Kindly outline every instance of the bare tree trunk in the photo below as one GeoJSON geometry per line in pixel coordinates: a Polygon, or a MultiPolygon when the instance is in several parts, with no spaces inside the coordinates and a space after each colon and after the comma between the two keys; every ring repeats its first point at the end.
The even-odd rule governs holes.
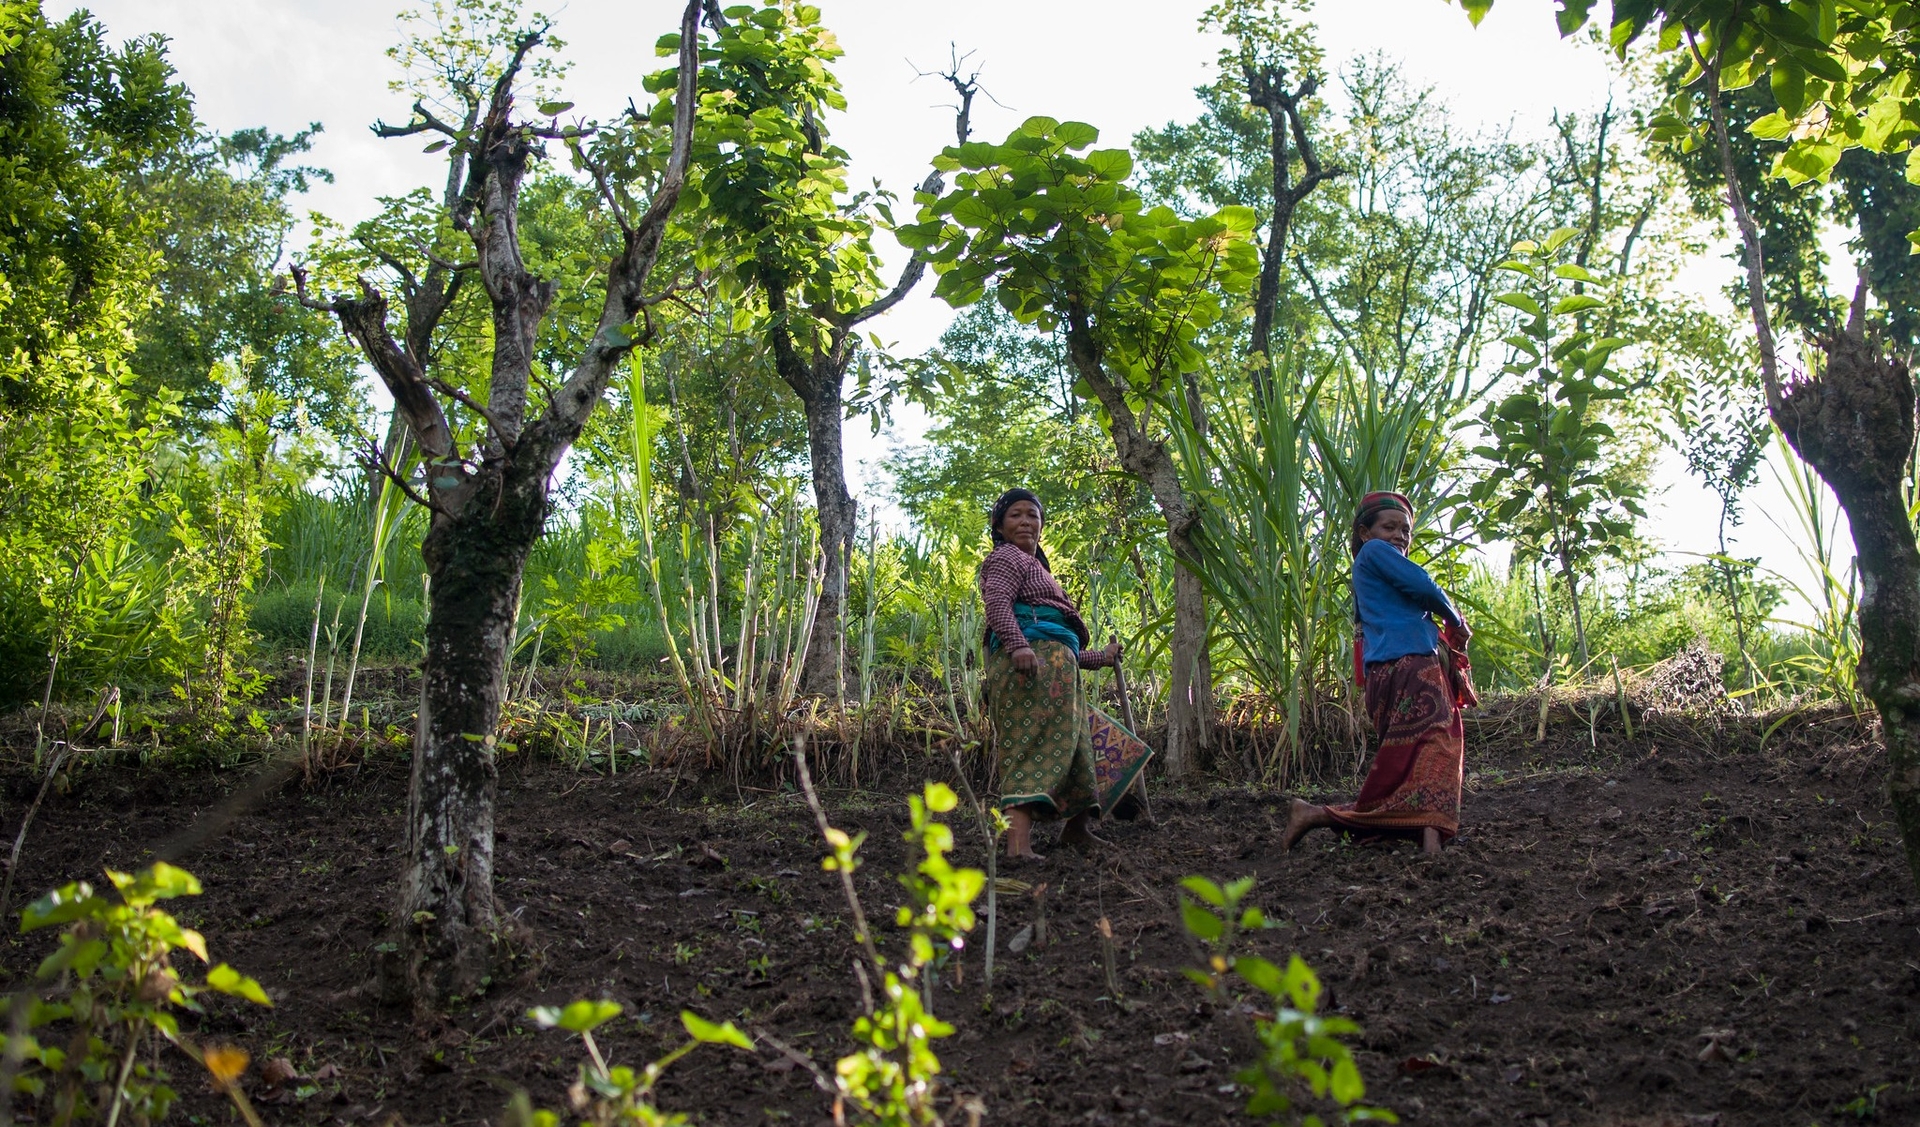
{"type": "Polygon", "coordinates": [[[1186,531],[1176,532],[1170,525],[1168,538],[1175,556],[1174,591],[1174,624],[1170,650],[1172,667],[1166,770],[1176,778],[1196,768],[1199,752],[1212,746],[1212,722],[1215,704],[1212,688],[1210,655],[1207,645],[1207,619],[1203,585],[1192,565],[1198,562],[1197,551],[1186,531]]]}
{"type": "Polygon", "coordinates": [[[823,583],[812,635],[809,641],[801,681],[802,692],[828,696],[845,686],[844,645],[848,558],[857,525],[857,505],[847,489],[844,462],[841,385],[834,379],[830,390],[818,389],[804,400],[812,475],[823,560],[823,583]]]}
{"type": "Polygon", "coordinates": [[[1588,642],[1584,628],[1584,622],[1577,571],[1572,562],[1570,553],[1561,553],[1560,560],[1571,603],[1577,650],[1581,660],[1583,677],[1586,665],[1591,662],[1588,642]]]}
{"type": "MultiPolygon", "coordinates": [[[[691,0],[683,12],[671,149],[652,199],[638,217],[614,208],[622,247],[604,266],[605,291],[598,323],[567,378],[539,404],[531,403],[533,343],[558,286],[529,272],[519,246],[518,193],[546,126],[513,120],[513,86],[527,55],[542,41],[544,30],[527,30],[489,91],[468,88],[464,124],[443,123],[418,102],[407,125],[375,127],[385,137],[440,133],[452,142],[443,217],[474,244],[475,261],[456,264],[426,250],[433,267],[417,276],[398,260],[388,262],[401,279],[407,317],[400,339],[389,330],[387,297],[363,276],[359,296],[316,300],[307,293],[305,270],[292,270],[301,303],[334,314],[386,385],[424,461],[419,490],[390,463],[382,471],[432,514],[422,551],[432,583],[395,949],[382,966],[388,997],[428,1008],[474,994],[497,962],[497,944],[512,924],[497,909],[492,886],[496,773],[494,740],[524,565],[544,526],[550,477],[602,398],[612,374],[652,329],[636,319],[690,160],[699,54],[699,0],[691,0]],[[468,273],[483,282],[493,318],[492,364],[484,403],[433,372],[432,336],[468,273]],[[458,406],[486,424],[471,444],[451,413],[458,406]]],[[[599,179],[607,175],[584,150],[574,153],[599,179]]]]}
{"type": "Polygon", "coordinates": [[[1735,570],[1728,561],[1729,551],[1726,532],[1729,504],[1723,497],[1718,530],[1718,544],[1721,568],[1730,603],[1730,608],[1736,628],[1736,641],[1739,648],[1742,668],[1743,687],[1751,689],[1756,683],[1753,673],[1753,660],[1749,652],[1742,600],[1735,570]]]}
{"type": "Polygon", "coordinates": [[[1863,588],[1856,616],[1861,638],[1858,684],[1879,713],[1888,758],[1890,799],[1916,886],[1920,886],[1920,554],[1903,495],[1907,463],[1915,441],[1915,387],[1905,362],[1883,356],[1866,337],[1857,300],[1853,324],[1818,341],[1826,366],[1815,378],[1787,388],[1773,418],[1799,454],[1821,474],[1847,513],[1863,588]]]}
{"type": "Polygon", "coordinates": [[[1066,328],[1069,359],[1108,414],[1108,426],[1121,466],[1147,486],[1166,523],[1168,541],[1175,560],[1175,618],[1171,647],[1172,677],[1167,718],[1168,730],[1162,763],[1169,776],[1184,777],[1197,768],[1200,753],[1211,746],[1212,693],[1206,647],[1207,628],[1203,590],[1194,567],[1199,556],[1190,538],[1200,514],[1180,483],[1178,471],[1164,442],[1146,434],[1128,402],[1128,390],[1105,370],[1101,350],[1083,310],[1069,310],[1066,328]]]}
{"type": "Polygon", "coordinates": [[[1277,312],[1287,242],[1296,209],[1321,182],[1343,174],[1343,168],[1323,166],[1305,126],[1301,104],[1317,92],[1317,79],[1309,75],[1292,93],[1285,88],[1286,68],[1276,65],[1256,66],[1250,63],[1243,68],[1250,103],[1268,113],[1270,131],[1270,158],[1272,178],[1272,213],[1254,303],[1249,350],[1261,358],[1253,367],[1254,388],[1264,394],[1268,376],[1272,326],[1277,312]],[[1290,138],[1302,161],[1304,176],[1297,186],[1291,183],[1290,138]]]}

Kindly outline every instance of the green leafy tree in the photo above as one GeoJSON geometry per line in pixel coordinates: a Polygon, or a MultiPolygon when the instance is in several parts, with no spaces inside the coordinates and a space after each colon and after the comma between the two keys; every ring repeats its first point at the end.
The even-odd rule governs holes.
{"type": "MultiPolygon", "coordinates": [[[[722,21],[709,17],[697,162],[701,172],[691,187],[711,237],[703,242],[701,261],[728,276],[761,303],[760,323],[777,373],[802,403],[824,564],[823,585],[801,684],[805,691],[830,695],[844,687],[847,569],[857,529],[856,506],[846,484],[843,441],[845,379],[863,344],[858,328],[901,302],[925,274],[926,260],[915,253],[891,289],[884,289],[872,240],[876,229],[891,222],[890,198],[883,192],[846,197],[846,152],[829,142],[828,114],[845,108],[845,98],[829,66],[843,53],[811,4],[769,3],[728,9],[722,21]]],[[[962,97],[955,131],[966,140],[972,86],[953,76],[962,97]]],[[[942,182],[936,170],[919,189],[937,193],[942,182]]]]}
{"type": "Polygon", "coordinates": [[[154,306],[136,325],[136,345],[129,363],[142,398],[169,389],[180,394],[184,427],[195,432],[220,425],[226,393],[217,376],[223,365],[238,366],[249,389],[276,394],[282,406],[275,424],[284,430],[316,425],[337,444],[348,445],[357,432],[365,409],[354,352],[333,333],[324,316],[300,306],[279,275],[294,222],[291,199],[316,181],[331,181],[331,173],[295,163],[320,129],[316,124],[289,137],[254,128],[223,135],[200,132],[137,172],[132,183],[149,208],[168,219],[151,233],[160,255],[154,306]]]}
{"type": "Polygon", "coordinates": [[[1672,425],[1674,446],[1684,459],[1689,472],[1713,493],[1718,501],[1717,554],[1712,566],[1733,621],[1745,681],[1752,686],[1756,672],[1749,648],[1748,629],[1752,563],[1732,557],[1728,533],[1742,522],[1741,496],[1755,484],[1773,434],[1750,347],[1740,341],[1722,318],[1686,307],[1670,318],[1658,341],[1682,377],[1668,382],[1667,408],[1672,425]]]}
{"type": "MultiPolygon", "coordinates": [[[[1115,465],[1097,418],[1073,392],[1074,376],[1057,337],[1034,333],[995,305],[983,302],[961,311],[934,351],[914,364],[915,397],[935,418],[924,443],[897,450],[889,460],[896,500],[918,529],[986,551],[986,513],[1009,483],[1009,467],[1017,467],[1023,483],[1046,501],[1048,554],[1056,560],[1125,566],[1138,546],[1128,530],[1151,513],[1151,501],[1115,465]]],[[[1072,582],[1077,568],[1061,566],[1063,582],[1072,582]]]]}
{"type": "Polygon", "coordinates": [[[284,414],[285,402],[272,392],[251,390],[241,365],[223,365],[215,371],[223,409],[218,421],[198,439],[173,451],[157,482],[155,506],[173,546],[168,562],[175,694],[186,707],[190,735],[208,742],[231,732],[234,707],[251,699],[266,679],[251,663],[256,641],[247,617],[268,549],[267,522],[294,488],[295,459],[275,449],[275,421],[284,414]]]}
{"type": "Polygon", "coordinates": [[[10,562],[0,583],[0,694],[16,701],[38,687],[43,701],[53,694],[62,659],[88,644],[82,628],[126,590],[115,591],[109,576],[124,572],[151,458],[166,433],[176,397],[164,392],[141,404],[127,365],[132,327],[153,298],[156,257],[150,238],[162,216],[142,206],[129,180],[135,171],[182,141],[191,123],[191,99],[177,82],[157,36],[112,47],[98,23],[83,12],[51,24],[35,0],[8,0],[0,5],[0,197],[9,203],[0,213],[0,550],[10,562]]]}
{"type": "Polygon", "coordinates": [[[1522,552],[1547,557],[1558,564],[1574,609],[1576,641],[1583,666],[1590,660],[1580,605],[1580,580],[1598,558],[1622,555],[1642,510],[1640,483],[1611,464],[1607,447],[1617,432],[1604,416],[1603,406],[1627,399],[1632,386],[1608,365],[1625,340],[1598,335],[1591,324],[1608,303],[1594,292],[1565,292],[1577,287],[1602,288],[1606,281],[1569,259],[1580,232],[1561,227],[1540,242],[1522,241],[1504,268],[1519,276],[1525,288],[1499,295],[1496,300],[1520,311],[1524,318],[1507,341],[1515,355],[1503,370],[1515,382],[1501,399],[1489,403],[1480,420],[1489,442],[1475,451],[1491,463],[1491,470],[1474,485],[1469,498],[1479,510],[1483,533],[1511,537],[1522,552]]]}
{"type": "Polygon", "coordinates": [[[1198,517],[1164,437],[1170,397],[1184,394],[1183,378],[1205,362],[1196,338],[1225,315],[1231,300],[1249,291],[1258,268],[1251,209],[1232,206],[1200,219],[1185,219],[1165,206],[1150,208],[1127,183],[1133,160],[1124,149],[1091,149],[1099,133],[1090,125],[1035,116],[999,144],[969,143],[944,151],[937,166],[956,174],[955,188],[943,196],[924,195],[921,221],[898,231],[904,243],[924,250],[941,277],[934,293],[960,308],[992,294],[1017,320],[1062,334],[1076,378],[1075,391],[1098,403],[1121,467],[1147,485],[1165,521],[1169,547],[1176,561],[1167,765],[1177,775],[1193,768],[1207,708],[1204,599],[1191,536],[1198,517]]]}
{"type": "Polygon", "coordinates": [[[415,245],[428,263],[403,290],[407,316],[398,336],[389,324],[389,296],[368,275],[359,278],[357,296],[312,296],[303,269],[294,274],[303,302],[334,314],[387,387],[424,463],[424,479],[414,495],[431,513],[422,552],[431,580],[422,691],[395,949],[386,967],[390,991],[428,1005],[471,994],[490,976],[510,922],[499,913],[493,892],[495,739],[526,561],[546,522],[552,476],[632,350],[650,338],[651,277],[687,172],[693,129],[700,3],[690,0],[682,15],[677,68],[647,83],[659,96],[651,110],[598,126],[558,124],[569,103],[542,101],[531,115],[519,108],[519,86],[554,76],[541,51],[550,26],[538,16],[523,24],[511,6],[483,0],[459,0],[396,51],[416,95],[406,124],[377,127],[383,137],[429,137],[428,150],[447,154],[445,192],[418,199],[415,245]],[[550,144],[561,144],[602,192],[609,253],[593,262],[592,326],[563,357],[571,372],[550,374],[537,364],[540,332],[562,292],[561,282],[535,273],[521,224],[521,192],[550,144]],[[483,292],[489,331],[465,363],[443,363],[435,344],[468,276],[483,292]],[[439,254],[447,230],[467,242],[469,258],[439,254]]]}

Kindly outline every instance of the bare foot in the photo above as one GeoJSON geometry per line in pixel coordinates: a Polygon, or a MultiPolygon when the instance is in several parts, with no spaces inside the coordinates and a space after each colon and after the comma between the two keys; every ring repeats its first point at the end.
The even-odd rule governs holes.
{"type": "Polygon", "coordinates": [[[1061,845],[1094,848],[1106,845],[1106,840],[1094,834],[1088,827],[1088,817],[1083,814],[1070,819],[1062,830],[1060,841],[1061,845]]]}
{"type": "Polygon", "coordinates": [[[1291,803],[1289,820],[1283,838],[1283,851],[1290,851],[1302,836],[1309,830],[1332,824],[1324,807],[1308,803],[1296,797],[1291,803]]]}
{"type": "Polygon", "coordinates": [[[1441,851],[1441,839],[1437,828],[1429,826],[1423,829],[1421,841],[1421,850],[1423,854],[1433,856],[1439,855],[1441,851]]]}
{"type": "Polygon", "coordinates": [[[1029,849],[1023,852],[1013,852],[1009,851],[1006,857],[1006,861],[1013,865],[1037,865],[1046,862],[1045,856],[1029,849]]]}

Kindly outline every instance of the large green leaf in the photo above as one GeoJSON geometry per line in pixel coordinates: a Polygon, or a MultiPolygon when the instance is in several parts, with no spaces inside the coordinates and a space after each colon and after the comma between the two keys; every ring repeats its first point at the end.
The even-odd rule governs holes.
{"type": "Polygon", "coordinates": [[[1132,173],[1133,161],[1131,153],[1124,149],[1104,149],[1091,151],[1085,158],[1088,164],[1100,178],[1110,181],[1123,181],[1132,173]]]}
{"type": "Polygon", "coordinates": [[[1099,130],[1090,124],[1074,121],[1068,121],[1059,124],[1054,131],[1054,136],[1061,144],[1070,149],[1080,149],[1092,144],[1098,140],[1099,130]]]}

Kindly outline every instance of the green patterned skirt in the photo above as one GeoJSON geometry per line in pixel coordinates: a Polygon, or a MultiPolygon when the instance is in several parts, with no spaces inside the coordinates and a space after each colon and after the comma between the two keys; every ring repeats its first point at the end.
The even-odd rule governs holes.
{"type": "Polygon", "coordinates": [[[994,732],[1002,807],[1026,805],[1037,820],[1066,819],[1087,811],[1099,812],[1086,705],[1076,653],[1065,645],[1045,640],[1031,643],[1039,664],[1032,676],[1014,670],[1010,653],[1002,648],[989,656],[986,667],[985,686],[994,732]]]}

